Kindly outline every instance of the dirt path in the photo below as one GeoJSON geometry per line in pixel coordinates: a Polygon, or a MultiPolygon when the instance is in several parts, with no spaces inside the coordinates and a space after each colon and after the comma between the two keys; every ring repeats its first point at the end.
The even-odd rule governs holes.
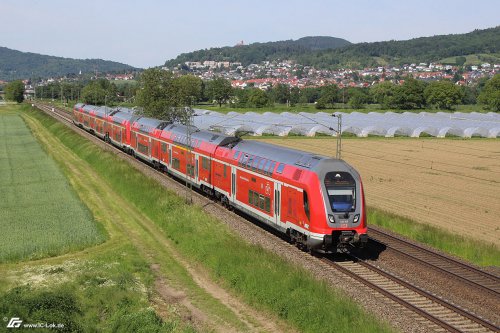
{"type": "Polygon", "coordinates": [[[95,217],[103,223],[110,234],[110,242],[130,240],[148,261],[156,279],[154,284],[156,293],[152,301],[159,314],[165,318],[168,314],[167,308],[174,306],[181,312],[181,316],[200,330],[213,330],[219,332],[234,332],[238,331],[251,332],[291,332],[291,328],[270,314],[260,312],[250,307],[211,280],[208,273],[200,267],[193,264],[179,253],[156,224],[114,192],[106,182],[83,161],[51,134],[33,118],[25,116],[26,121],[39,141],[46,147],[50,147],[49,154],[69,171],[70,181],[75,188],[89,198],[86,203],[93,212],[101,212],[95,217]]]}

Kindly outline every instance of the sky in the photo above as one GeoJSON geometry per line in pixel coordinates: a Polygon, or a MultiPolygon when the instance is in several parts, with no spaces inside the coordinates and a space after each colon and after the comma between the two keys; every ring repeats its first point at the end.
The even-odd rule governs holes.
{"type": "Polygon", "coordinates": [[[396,0],[301,0],[213,0],[209,1],[189,0],[0,0],[0,45],[17,50],[78,59],[97,58],[115,61],[142,68],[158,66],[182,53],[213,47],[232,46],[243,40],[245,44],[261,42],[296,39],[307,36],[330,36],[342,38],[354,43],[390,40],[403,40],[434,35],[463,33],[500,25],[500,0],[416,0],[412,1],[396,0]]]}

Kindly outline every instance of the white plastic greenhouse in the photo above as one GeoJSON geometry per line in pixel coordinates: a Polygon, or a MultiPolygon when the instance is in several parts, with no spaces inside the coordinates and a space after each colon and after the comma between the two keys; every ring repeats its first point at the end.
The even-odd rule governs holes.
{"type": "MultiPolygon", "coordinates": [[[[422,112],[418,113],[405,112],[400,114],[392,112],[381,113],[377,112],[364,113],[354,112],[352,113],[336,113],[342,115],[342,133],[352,133],[359,137],[364,137],[371,135],[390,137],[401,136],[418,137],[422,135],[428,135],[436,137],[443,137],[450,135],[466,138],[476,136],[490,138],[500,137],[500,114],[491,112],[487,113],[464,113],[460,112],[450,113],[439,112],[435,113],[422,112]]],[[[253,135],[271,134],[281,136],[292,134],[314,136],[318,133],[329,135],[336,135],[337,121],[331,114],[323,112],[313,113],[300,112],[296,113],[285,112],[279,113],[266,112],[262,114],[251,112],[242,113],[230,112],[226,114],[200,109],[195,109],[194,125],[201,129],[217,130],[228,135],[233,135],[237,132],[247,132],[253,135]]]]}

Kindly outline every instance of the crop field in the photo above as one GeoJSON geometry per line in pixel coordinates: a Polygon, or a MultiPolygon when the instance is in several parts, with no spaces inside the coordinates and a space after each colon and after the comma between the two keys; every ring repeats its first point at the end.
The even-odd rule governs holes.
{"type": "Polygon", "coordinates": [[[4,262],[27,259],[34,259],[46,256],[51,256],[102,242],[106,239],[103,230],[96,224],[91,213],[82,203],[54,161],[44,152],[19,115],[13,114],[4,109],[0,113],[0,229],[4,236],[0,246],[0,262],[4,262]]]}
{"type": "MultiPolygon", "coordinates": [[[[435,226],[457,234],[500,246],[500,144],[499,140],[479,139],[466,140],[450,139],[368,138],[370,139],[343,139],[342,158],[351,164],[361,173],[368,205],[419,222],[435,226]]],[[[330,156],[335,156],[335,139],[329,138],[263,138],[264,141],[330,156]]]]}

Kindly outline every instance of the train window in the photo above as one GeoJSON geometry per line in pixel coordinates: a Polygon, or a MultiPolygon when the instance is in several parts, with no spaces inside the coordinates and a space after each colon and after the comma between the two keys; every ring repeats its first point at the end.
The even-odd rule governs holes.
{"type": "Polygon", "coordinates": [[[251,190],[249,190],[249,204],[252,205],[253,205],[253,191],[251,190]]]}
{"type": "Polygon", "coordinates": [[[252,170],[256,170],[259,164],[261,158],[259,157],[255,157],[254,162],[253,160],[252,167],[251,165],[252,170]]]}
{"type": "Polygon", "coordinates": [[[163,153],[166,153],[167,151],[167,147],[166,143],[161,143],[161,148],[163,153]]]}
{"type": "Polygon", "coordinates": [[[259,205],[259,194],[256,192],[252,192],[254,193],[254,197],[253,201],[255,206],[258,207],[259,205]]]}
{"type": "Polygon", "coordinates": [[[273,160],[270,166],[268,171],[270,175],[272,174],[276,165],[276,162],[274,161],[273,160]]]}
{"type": "Polygon", "coordinates": [[[262,160],[261,158],[258,168],[259,170],[263,171],[264,166],[267,160],[263,158],[262,160]]]}
{"type": "Polygon", "coordinates": [[[269,173],[269,167],[270,169],[271,161],[269,160],[268,159],[265,165],[262,169],[265,173],[269,173]]]}
{"type": "Polygon", "coordinates": [[[310,219],[310,211],[308,198],[307,193],[308,192],[304,191],[303,192],[304,210],[307,217],[309,221],[310,219]]]}
{"type": "Polygon", "coordinates": [[[265,204],[265,197],[263,195],[259,195],[259,208],[263,210],[264,210],[265,204]]]}
{"type": "Polygon", "coordinates": [[[253,162],[254,156],[250,156],[247,161],[246,165],[243,166],[246,166],[248,168],[250,168],[253,162]]]}
{"type": "Polygon", "coordinates": [[[265,203],[264,210],[269,213],[270,213],[270,199],[269,197],[265,197],[265,203]]]}
{"type": "Polygon", "coordinates": [[[236,151],[233,156],[233,159],[237,160],[238,159],[239,151],[236,151]]]}
{"type": "Polygon", "coordinates": [[[172,167],[175,169],[179,169],[180,167],[180,160],[176,158],[172,158],[172,167]]]}
{"type": "Polygon", "coordinates": [[[280,163],[278,166],[277,170],[276,171],[277,173],[282,174],[282,173],[284,169],[285,165],[284,163],[280,163]]]}
{"type": "Polygon", "coordinates": [[[243,162],[245,159],[245,154],[242,154],[240,157],[238,164],[239,162],[239,166],[243,166],[243,162]]]}
{"type": "Polygon", "coordinates": [[[225,164],[224,163],[223,173],[223,177],[226,178],[227,176],[227,171],[226,168],[227,170],[227,165],[225,164]]]}
{"type": "Polygon", "coordinates": [[[204,157],[202,157],[202,168],[205,170],[210,170],[210,162],[208,158],[204,157]]]}

